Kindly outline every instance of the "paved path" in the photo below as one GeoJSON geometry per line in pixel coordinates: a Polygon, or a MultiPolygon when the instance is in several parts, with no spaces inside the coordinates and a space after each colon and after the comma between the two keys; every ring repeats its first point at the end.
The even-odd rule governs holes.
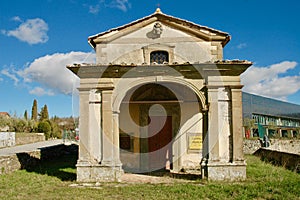
{"type": "Polygon", "coordinates": [[[54,146],[60,144],[64,143],[63,142],[60,138],[59,140],[51,140],[40,142],[28,144],[11,147],[3,148],[0,149],[0,156],[6,156],[13,155],[17,153],[28,152],[32,151],[37,150],[44,147],[54,146]]]}

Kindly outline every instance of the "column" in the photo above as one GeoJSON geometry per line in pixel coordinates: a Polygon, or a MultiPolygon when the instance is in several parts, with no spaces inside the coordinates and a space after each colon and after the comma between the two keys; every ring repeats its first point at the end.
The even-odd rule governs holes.
{"type": "Polygon", "coordinates": [[[232,145],[233,145],[232,150],[232,156],[233,162],[238,161],[244,161],[243,146],[242,126],[243,125],[242,114],[242,89],[241,91],[242,86],[235,88],[231,88],[232,104],[232,140],[233,138],[232,145]]]}
{"type": "Polygon", "coordinates": [[[121,166],[120,156],[119,139],[119,112],[114,112],[113,115],[113,141],[114,147],[113,151],[115,152],[113,152],[114,158],[114,162],[116,166],[121,166]]]}
{"type": "Polygon", "coordinates": [[[279,128],[278,132],[279,134],[280,139],[282,136],[282,130],[283,129],[279,128]]]}
{"type": "Polygon", "coordinates": [[[208,111],[206,110],[204,110],[202,114],[203,116],[203,121],[202,125],[203,127],[202,142],[203,146],[202,144],[202,157],[203,161],[208,159],[208,111]]]}

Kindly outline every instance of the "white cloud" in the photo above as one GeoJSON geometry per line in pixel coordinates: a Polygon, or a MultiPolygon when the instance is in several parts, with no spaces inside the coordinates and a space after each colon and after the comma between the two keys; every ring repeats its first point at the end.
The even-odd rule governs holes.
{"type": "Polygon", "coordinates": [[[247,44],[245,43],[240,43],[242,44],[237,45],[237,49],[242,49],[247,47],[247,44]]]}
{"type": "Polygon", "coordinates": [[[89,8],[89,13],[96,14],[98,14],[100,9],[100,5],[98,4],[94,6],[90,5],[89,8]]]}
{"type": "Polygon", "coordinates": [[[15,16],[10,20],[18,22],[22,22],[21,18],[19,16],[15,16]]]}
{"type": "Polygon", "coordinates": [[[43,95],[53,96],[54,94],[55,93],[50,90],[46,91],[46,90],[40,87],[36,87],[29,91],[30,94],[33,94],[39,96],[45,96],[43,95]]]}
{"type": "Polygon", "coordinates": [[[130,7],[131,9],[131,5],[128,0],[99,0],[97,4],[95,5],[91,5],[83,4],[83,6],[88,7],[89,13],[96,14],[98,14],[102,6],[103,7],[114,8],[124,11],[122,12],[126,12],[130,7]]]}
{"type": "Polygon", "coordinates": [[[1,74],[2,74],[10,78],[14,81],[14,85],[17,85],[19,81],[19,80],[15,74],[14,70],[11,74],[11,71],[10,73],[8,69],[3,69],[2,71],[1,69],[1,74]]]}
{"type": "MultiPolygon", "coordinates": [[[[22,71],[18,71],[18,75],[22,77],[24,81],[28,83],[33,82],[37,82],[49,89],[51,92],[45,92],[44,95],[48,95],[54,93],[72,94],[73,87],[78,87],[79,78],[72,73],[71,71],[66,68],[66,66],[75,63],[84,63],[82,62],[91,63],[95,63],[95,53],[75,52],[70,52],[68,53],[58,53],[41,57],[36,59],[31,63],[29,63],[27,67],[22,71]]],[[[42,94],[42,90],[35,88],[35,90],[30,91],[35,94],[39,92],[42,94]]]]}
{"type": "MultiPolygon", "coordinates": [[[[48,29],[48,24],[43,20],[39,18],[34,18],[36,19],[29,19],[22,23],[21,23],[19,27],[14,30],[10,30],[8,31],[2,30],[1,32],[6,35],[15,37],[20,40],[27,43],[32,44],[44,43],[48,41],[48,37],[47,33],[48,29]]],[[[16,21],[21,19],[17,17],[12,18],[16,21]]]]}
{"type": "Polygon", "coordinates": [[[288,96],[294,94],[300,90],[300,75],[289,75],[285,74],[290,70],[293,69],[297,66],[296,62],[285,61],[280,63],[265,67],[259,67],[253,66],[249,68],[246,72],[241,75],[242,83],[245,85],[243,89],[245,92],[249,92],[251,93],[278,99],[286,100],[288,96]]]}
{"type": "Polygon", "coordinates": [[[110,4],[110,7],[119,9],[123,11],[124,12],[126,12],[128,9],[129,7],[130,9],[131,5],[128,0],[112,0],[110,4]]]}

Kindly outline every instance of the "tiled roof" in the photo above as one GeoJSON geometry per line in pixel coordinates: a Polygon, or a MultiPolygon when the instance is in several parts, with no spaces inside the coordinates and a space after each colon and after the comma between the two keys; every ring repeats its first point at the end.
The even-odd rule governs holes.
{"type": "Polygon", "coordinates": [[[0,112],[0,116],[10,116],[8,112],[0,112]]]}

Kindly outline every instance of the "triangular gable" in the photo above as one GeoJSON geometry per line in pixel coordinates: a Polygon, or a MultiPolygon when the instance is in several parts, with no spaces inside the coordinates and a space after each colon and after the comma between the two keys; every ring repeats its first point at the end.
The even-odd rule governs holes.
{"type": "Polygon", "coordinates": [[[158,8],[155,13],[122,26],[114,28],[109,30],[89,37],[88,40],[92,47],[95,48],[97,43],[107,43],[116,39],[123,36],[135,31],[152,23],[158,21],[169,26],[182,31],[193,35],[199,38],[205,39],[207,41],[222,41],[223,48],[230,40],[230,36],[228,33],[220,31],[204,26],[199,25],[192,22],[188,21],[165,14],[160,11],[158,8]]]}

